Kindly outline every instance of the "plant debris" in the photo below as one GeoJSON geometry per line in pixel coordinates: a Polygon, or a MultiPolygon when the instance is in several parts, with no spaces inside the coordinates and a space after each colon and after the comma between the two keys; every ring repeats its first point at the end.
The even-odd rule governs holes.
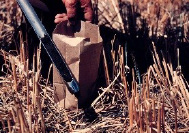
{"type": "MultiPolygon", "coordinates": [[[[115,37],[111,41],[111,47],[110,53],[112,67],[109,67],[109,61],[104,48],[103,53],[103,64],[105,73],[106,87],[100,87],[98,96],[92,103],[90,108],[84,110],[80,109],[72,111],[60,108],[54,100],[54,91],[52,86],[49,81],[52,65],[50,66],[47,79],[44,79],[41,75],[42,64],[40,59],[41,53],[41,44],[34,53],[32,61],[28,60],[25,42],[20,34],[19,42],[20,44],[20,51],[7,51],[1,50],[0,54],[4,60],[1,70],[4,75],[0,75],[0,132],[71,132],[75,133],[92,132],[169,132],[189,132],[189,85],[182,72],[181,66],[179,62],[179,47],[177,50],[177,68],[173,67],[172,61],[166,55],[166,59],[156,48],[159,43],[152,41],[150,52],[154,62],[148,67],[147,71],[140,76],[135,59],[133,54],[134,66],[128,66],[127,60],[128,56],[127,50],[121,44],[117,44],[115,37]]],[[[7,43],[11,42],[14,31],[17,26],[11,24],[13,21],[19,25],[21,17],[21,13],[17,6],[13,6],[15,1],[13,0],[4,0],[0,2],[3,8],[0,9],[0,39],[0,43],[1,47],[7,43]],[[10,9],[10,12],[4,11],[10,9]]],[[[119,27],[122,32],[128,32],[127,29],[131,28],[124,18],[121,13],[116,17],[112,14],[107,12],[109,8],[104,11],[105,19],[111,21],[115,19],[109,19],[107,15],[111,15],[119,21],[115,24],[109,23],[113,28],[119,27]]],[[[168,17],[157,11],[152,2],[150,6],[157,18],[157,13],[160,13],[159,19],[151,20],[154,16],[150,14],[145,14],[146,7],[140,15],[147,15],[148,21],[153,21],[153,23],[149,22],[151,26],[151,34],[155,25],[160,25],[159,23],[168,17]]],[[[119,12],[118,4],[111,0],[115,14],[119,12]]],[[[126,13],[132,13],[127,18],[133,17],[134,21],[137,15],[135,11],[126,13]]],[[[183,6],[183,13],[188,12],[187,4],[178,6],[183,6]]],[[[104,1],[100,1],[101,7],[108,6],[104,1]]],[[[173,5],[173,2],[168,1],[163,4],[173,5]]],[[[174,21],[174,13],[168,18],[174,21]]],[[[145,0],[144,4],[149,5],[150,0],[145,0]]],[[[185,42],[187,42],[187,36],[185,33],[185,42]]],[[[188,21],[183,22],[187,22],[186,27],[188,27],[188,21]]],[[[154,34],[157,39],[158,34],[154,34]]],[[[160,0],[155,3],[163,2],[160,0]]],[[[134,29],[137,26],[135,22],[134,29]]],[[[132,10],[135,10],[134,5],[132,10]]],[[[172,10],[167,12],[172,13],[172,10]]],[[[98,9],[102,12],[104,10],[98,9]]],[[[176,3],[180,2],[175,0],[176,3]]],[[[132,0],[130,4],[132,5],[132,0]]]]}
{"type": "MultiPolygon", "coordinates": [[[[1,131],[14,132],[46,132],[44,131],[53,132],[64,132],[68,131],[77,132],[145,132],[176,132],[183,132],[188,131],[189,121],[189,99],[188,84],[181,72],[178,70],[173,70],[171,62],[167,63],[164,58],[161,61],[154,45],[153,46],[153,54],[154,64],[150,66],[146,74],[144,74],[142,84],[137,84],[134,69],[132,69],[133,80],[130,89],[132,90],[128,90],[128,83],[125,71],[125,67],[121,61],[124,57],[122,52],[113,58],[116,59],[114,66],[114,80],[105,88],[100,88],[101,92],[91,105],[98,116],[95,120],[91,122],[87,120],[83,110],[69,111],[59,107],[54,101],[54,90],[48,83],[48,79],[43,79],[40,75],[41,66],[40,61],[40,49],[38,49],[36,54],[33,57],[34,63],[32,70],[29,69],[28,60],[25,59],[24,54],[24,46],[19,56],[14,56],[4,51],[0,51],[5,60],[5,64],[3,66],[3,70],[6,76],[0,77],[0,98],[1,96],[0,109],[1,131]]],[[[112,51],[112,56],[113,54],[115,51],[112,51]]]]}

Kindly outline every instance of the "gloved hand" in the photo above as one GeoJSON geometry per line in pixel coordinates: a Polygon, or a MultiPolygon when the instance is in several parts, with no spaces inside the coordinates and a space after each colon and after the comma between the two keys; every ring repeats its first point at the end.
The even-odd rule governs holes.
{"type": "Polygon", "coordinates": [[[91,0],[62,0],[62,1],[65,5],[67,11],[67,15],[66,13],[58,14],[55,16],[55,20],[54,21],[55,23],[59,23],[66,20],[70,20],[68,21],[72,24],[74,24],[77,19],[77,18],[79,15],[77,11],[79,11],[76,9],[81,8],[82,14],[83,12],[84,18],[85,20],[91,22],[93,18],[93,13],[91,0]]]}

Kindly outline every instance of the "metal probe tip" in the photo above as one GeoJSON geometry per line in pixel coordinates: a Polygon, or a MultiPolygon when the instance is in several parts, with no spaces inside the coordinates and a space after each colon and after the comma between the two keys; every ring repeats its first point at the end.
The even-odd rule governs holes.
{"type": "Polygon", "coordinates": [[[69,87],[70,87],[71,90],[70,91],[75,94],[75,93],[79,92],[79,87],[77,81],[74,79],[73,78],[71,82],[67,82],[69,87]]]}

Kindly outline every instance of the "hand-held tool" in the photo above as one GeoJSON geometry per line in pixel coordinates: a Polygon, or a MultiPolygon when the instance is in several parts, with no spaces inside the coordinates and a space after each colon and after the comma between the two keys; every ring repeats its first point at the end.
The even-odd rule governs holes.
{"type": "Polygon", "coordinates": [[[28,0],[17,0],[18,3],[20,7],[24,13],[29,22],[33,28],[39,39],[42,43],[42,44],[49,56],[51,60],[55,66],[66,83],[67,83],[69,91],[72,93],[76,93],[79,91],[79,87],[77,82],[73,76],[64,59],[60,53],[56,46],[47,32],[42,23],[39,19],[30,3],[29,2],[28,0]]]}

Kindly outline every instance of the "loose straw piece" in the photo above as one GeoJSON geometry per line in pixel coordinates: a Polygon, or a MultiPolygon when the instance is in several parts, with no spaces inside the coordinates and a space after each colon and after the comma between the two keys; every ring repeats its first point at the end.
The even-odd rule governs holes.
{"type": "Polygon", "coordinates": [[[104,89],[105,90],[101,93],[103,94],[101,94],[95,99],[91,105],[91,107],[95,107],[94,106],[103,95],[108,91],[118,78],[120,75],[120,71],[115,78],[108,87],[104,89]]]}
{"type": "Polygon", "coordinates": [[[66,119],[67,119],[70,131],[71,133],[73,130],[73,128],[71,124],[70,120],[66,111],[65,109],[64,112],[66,119]]]}

